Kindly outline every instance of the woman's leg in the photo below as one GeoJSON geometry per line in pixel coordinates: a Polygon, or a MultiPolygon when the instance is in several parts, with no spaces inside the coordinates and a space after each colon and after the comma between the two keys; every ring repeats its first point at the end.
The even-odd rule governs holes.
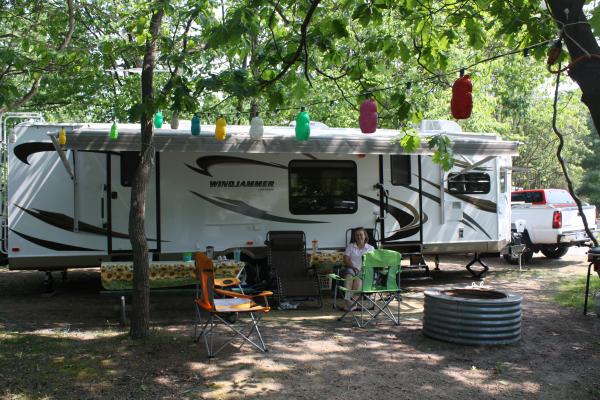
{"type": "MultiPolygon", "coordinates": [[[[354,275],[350,273],[349,273],[344,276],[345,281],[344,282],[344,287],[349,290],[355,289],[354,288],[354,278],[353,280],[354,275]]],[[[345,307],[346,309],[350,308],[353,302],[351,293],[347,291],[346,291],[344,295],[345,303],[345,307]]]]}

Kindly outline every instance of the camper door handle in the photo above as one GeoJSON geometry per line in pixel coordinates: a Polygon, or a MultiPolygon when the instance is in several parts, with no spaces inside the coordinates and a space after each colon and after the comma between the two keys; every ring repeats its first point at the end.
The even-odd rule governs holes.
{"type": "Polygon", "coordinates": [[[389,198],[389,190],[384,190],[385,200],[385,210],[386,214],[388,212],[389,198]]]}
{"type": "Polygon", "coordinates": [[[104,198],[101,198],[101,219],[104,219],[104,198]]]}

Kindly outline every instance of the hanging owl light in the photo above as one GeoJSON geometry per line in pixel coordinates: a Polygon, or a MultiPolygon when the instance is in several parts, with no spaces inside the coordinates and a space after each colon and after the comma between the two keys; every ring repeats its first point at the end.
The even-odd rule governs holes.
{"type": "Polygon", "coordinates": [[[159,129],[162,127],[164,119],[161,111],[159,111],[155,113],[154,118],[154,124],[155,128],[159,129]]]}
{"type": "Polygon", "coordinates": [[[171,129],[177,130],[179,127],[179,117],[177,112],[173,112],[171,119],[170,125],[171,129]]]}
{"type": "Polygon", "coordinates": [[[295,132],[297,141],[305,141],[309,139],[310,133],[310,118],[308,113],[306,112],[305,107],[302,107],[301,110],[296,119],[295,132]]]}
{"type": "Polygon", "coordinates": [[[191,134],[195,136],[199,136],[201,131],[201,121],[199,116],[198,115],[194,115],[191,120],[191,134]]]}
{"type": "Polygon", "coordinates": [[[262,118],[258,115],[258,111],[252,119],[250,123],[250,128],[249,132],[250,138],[254,140],[258,140],[262,139],[264,131],[264,124],[262,118]]]}
{"type": "Polygon", "coordinates": [[[366,134],[374,133],[377,129],[378,119],[377,105],[375,100],[374,100],[369,93],[369,97],[360,104],[359,126],[362,132],[366,134]]]}
{"type": "Polygon", "coordinates": [[[59,134],[58,140],[60,145],[63,146],[66,144],[66,131],[64,127],[60,129],[59,134]]]}
{"type": "Polygon", "coordinates": [[[115,122],[114,120],[109,133],[109,139],[112,140],[117,140],[118,138],[118,127],[116,121],[115,122]]]}
{"type": "Polygon", "coordinates": [[[473,86],[469,75],[463,75],[461,70],[461,77],[454,82],[452,89],[451,109],[452,115],[455,119],[465,119],[470,117],[473,106],[473,101],[472,94],[473,86]]]}
{"type": "Polygon", "coordinates": [[[215,138],[220,141],[221,141],[225,140],[226,136],[226,122],[225,118],[222,116],[217,119],[215,126],[215,138]]]}

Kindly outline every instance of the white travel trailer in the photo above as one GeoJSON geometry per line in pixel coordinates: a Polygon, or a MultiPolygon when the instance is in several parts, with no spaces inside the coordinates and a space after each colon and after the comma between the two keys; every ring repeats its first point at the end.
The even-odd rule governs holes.
{"type": "MultiPolygon", "coordinates": [[[[313,127],[309,141],[296,141],[293,127],[265,127],[262,140],[251,140],[248,126],[227,126],[227,140],[216,141],[213,126],[203,126],[200,136],[191,136],[188,124],[182,124],[179,130],[157,129],[155,135],[156,162],[147,191],[146,226],[147,238],[155,259],[178,259],[183,252],[203,250],[209,245],[224,253],[240,247],[247,258],[264,258],[264,240],[269,230],[303,230],[308,241],[318,240],[319,249],[340,249],[344,247],[346,229],[358,226],[374,228],[383,247],[434,255],[453,253],[498,253],[510,240],[510,177],[511,157],[517,154],[517,142],[505,141],[494,135],[462,133],[458,125],[447,121],[425,121],[421,126],[422,144],[415,153],[407,154],[395,141],[398,131],[380,129],[374,134],[363,134],[357,129],[313,127]],[[451,138],[456,163],[451,171],[445,172],[432,161],[432,150],[427,147],[427,137],[443,132],[451,138]]],[[[8,184],[4,187],[2,252],[7,256],[10,269],[62,270],[79,267],[99,266],[102,261],[126,259],[129,255],[128,220],[132,174],[138,162],[140,143],[140,125],[120,124],[118,140],[109,140],[110,124],[53,124],[41,121],[21,123],[3,134],[3,160],[8,171],[8,184]],[[57,138],[62,127],[66,130],[66,144],[60,147],[57,138]]]]}

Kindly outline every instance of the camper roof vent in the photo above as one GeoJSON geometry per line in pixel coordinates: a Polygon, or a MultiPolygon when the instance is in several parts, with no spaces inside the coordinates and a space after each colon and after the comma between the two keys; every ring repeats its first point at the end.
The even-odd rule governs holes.
{"type": "Polygon", "coordinates": [[[462,131],[461,127],[457,123],[453,121],[443,120],[422,120],[417,129],[422,132],[436,132],[457,133],[461,133],[462,131]]]}

